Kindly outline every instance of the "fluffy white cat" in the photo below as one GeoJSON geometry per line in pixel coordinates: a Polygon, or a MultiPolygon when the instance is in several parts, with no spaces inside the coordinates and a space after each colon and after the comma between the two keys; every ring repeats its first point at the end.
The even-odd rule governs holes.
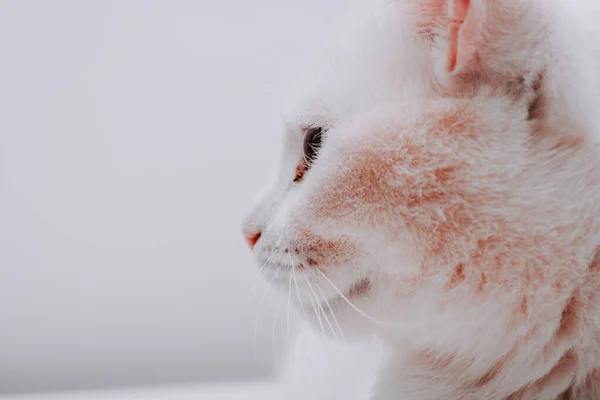
{"type": "Polygon", "coordinates": [[[350,19],[299,88],[295,103],[285,117],[285,146],[279,170],[244,223],[244,233],[266,278],[291,295],[311,328],[300,334],[283,370],[287,399],[340,400],[600,399],[600,158],[596,146],[600,131],[600,2],[592,0],[401,0],[370,2],[350,19]]]}

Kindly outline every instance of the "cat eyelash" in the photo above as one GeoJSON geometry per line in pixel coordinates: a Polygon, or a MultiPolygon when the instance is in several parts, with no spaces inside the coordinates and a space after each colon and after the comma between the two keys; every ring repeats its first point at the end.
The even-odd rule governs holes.
{"type": "Polygon", "coordinates": [[[311,127],[302,130],[304,133],[302,145],[302,159],[296,169],[296,175],[294,179],[295,184],[299,182],[303,179],[304,175],[316,161],[320,150],[324,134],[327,131],[321,127],[311,127]]]}

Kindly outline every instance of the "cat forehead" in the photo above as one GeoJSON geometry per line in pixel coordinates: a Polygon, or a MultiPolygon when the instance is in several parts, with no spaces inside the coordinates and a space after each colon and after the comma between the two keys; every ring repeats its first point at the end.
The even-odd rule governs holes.
{"type": "Polygon", "coordinates": [[[422,83],[427,81],[431,70],[431,62],[426,44],[419,39],[415,31],[416,22],[408,1],[376,1],[354,9],[345,17],[344,22],[329,40],[324,49],[317,50],[305,73],[296,83],[292,89],[284,113],[284,119],[288,125],[305,126],[317,124],[326,125],[370,109],[378,105],[393,102],[404,102],[426,95],[427,87],[422,83]]]}

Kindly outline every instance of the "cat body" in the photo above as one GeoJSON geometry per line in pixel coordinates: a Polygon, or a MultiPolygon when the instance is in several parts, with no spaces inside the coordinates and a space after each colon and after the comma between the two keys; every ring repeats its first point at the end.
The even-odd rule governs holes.
{"type": "Polygon", "coordinates": [[[244,231],[267,280],[291,295],[311,328],[297,339],[318,360],[315,367],[306,366],[301,345],[291,349],[284,380],[293,388],[285,398],[359,400],[600,399],[600,158],[597,147],[600,133],[600,41],[600,4],[590,0],[397,0],[371,3],[352,17],[299,87],[295,100],[285,117],[283,157],[279,169],[244,223],[244,231]],[[302,384],[302,376],[316,376],[314,384],[302,384]]]}

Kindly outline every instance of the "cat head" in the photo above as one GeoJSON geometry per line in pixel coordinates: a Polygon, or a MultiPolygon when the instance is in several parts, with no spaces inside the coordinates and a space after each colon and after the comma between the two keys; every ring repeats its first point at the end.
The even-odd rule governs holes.
{"type": "Polygon", "coordinates": [[[534,2],[511,0],[405,0],[382,2],[351,22],[352,29],[343,30],[302,84],[296,101],[285,117],[283,155],[275,179],[263,191],[243,225],[243,231],[265,278],[284,291],[292,290],[292,298],[315,324],[333,323],[333,313],[346,331],[362,330],[365,313],[382,320],[396,309],[399,297],[412,296],[416,282],[427,275],[442,283],[469,272],[456,267],[477,241],[503,229],[515,229],[528,222],[526,216],[515,222],[516,207],[544,202],[540,194],[523,186],[535,157],[543,157],[549,152],[568,151],[578,141],[551,133],[553,103],[547,98],[550,55],[541,11],[534,2]]]}

